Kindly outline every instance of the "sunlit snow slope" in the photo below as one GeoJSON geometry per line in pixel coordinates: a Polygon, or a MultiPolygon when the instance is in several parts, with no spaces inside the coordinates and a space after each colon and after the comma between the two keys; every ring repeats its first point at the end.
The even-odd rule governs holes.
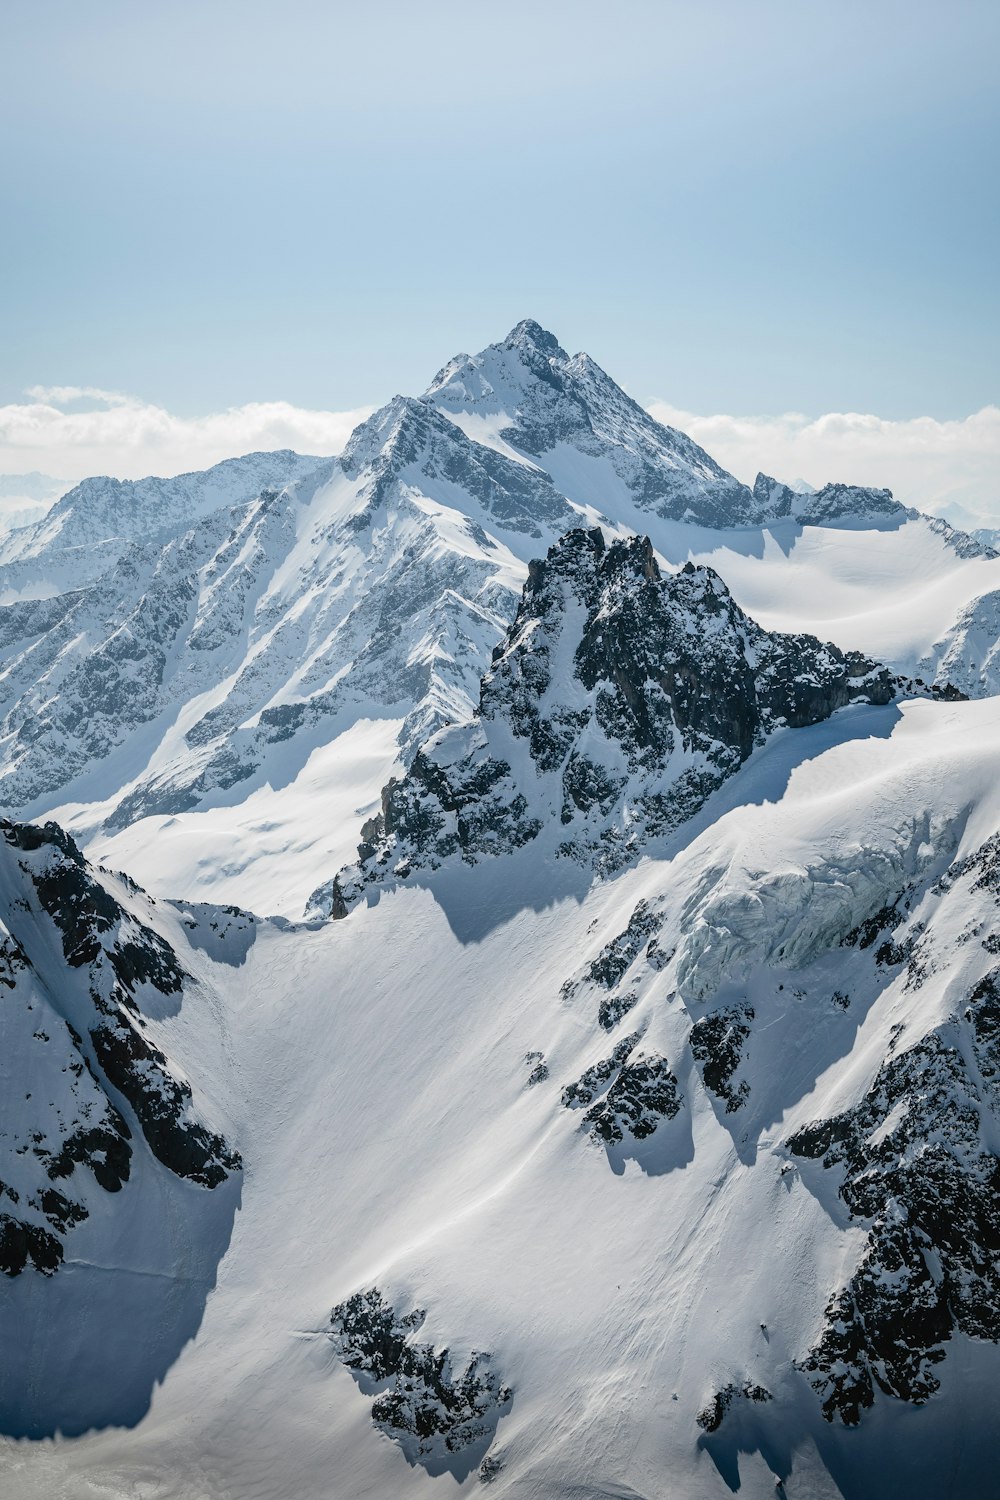
{"type": "Polygon", "coordinates": [[[158,1496],[425,1496],[477,1487],[484,1457],[497,1494],[678,1496],[773,1495],[777,1473],[790,1497],[988,1495],[999,1432],[990,1390],[998,1377],[994,1242],[950,1221],[966,1173],[996,1225],[996,1183],[975,1177],[997,1141],[995,1036],[975,995],[994,970],[999,943],[995,702],[846,709],[825,724],[776,736],[657,857],[594,886],[572,865],[524,853],[468,870],[458,865],[316,930],[262,926],[242,966],[225,981],[226,1066],[210,1083],[246,1162],[242,1206],[201,1325],[135,1429],[110,1428],[70,1443],[18,1443],[3,1455],[24,1496],[128,1496],[142,1483],[158,1496]],[[412,1339],[448,1353],[453,1373],[481,1350],[511,1397],[486,1411],[482,1435],[458,1452],[373,1422],[373,1387],[344,1368],[331,1335],[330,1308],[371,1287],[401,1314],[427,1313],[412,1339]],[[802,1148],[802,1131],[863,1108],[863,1170],[882,1174],[875,1214],[854,1214],[841,1194],[850,1175],[802,1148]],[[614,1088],[637,1055],[665,1059],[678,1107],[644,1137],[607,1129],[628,1093],[614,1088]],[[942,1310],[905,1332],[916,1373],[885,1369],[884,1346],[919,1295],[892,1259],[894,1226],[902,1226],[942,1310]],[[873,1259],[877,1270],[850,1361],[824,1356],[830,1304],[873,1259]],[[850,1429],[851,1396],[822,1416],[841,1367],[875,1399],[850,1429]],[[625,1041],[627,1058],[594,1086],[595,1116],[582,1098],[589,1072],[625,1041]],[[926,1406],[907,1401],[907,1379],[931,1380],[926,1406]],[[729,1409],[712,1432],[713,1411],[720,1392],[729,1409]]]}
{"type": "Polygon", "coordinates": [[[4,538],[0,576],[0,1229],[0,1490],[26,1500],[404,1500],[490,1491],[513,1500],[934,1499],[994,1495],[1000,1413],[1000,724],[1000,556],[872,489],[739,483],[685,436],[656,423],[591,362],[528,321],[479,355],[451,360],[420,398],[397,397],[358,428],[339,458],[256,455],[183,480],[79,486],[44,523],[4,538]]]}
{"type": "Polygon", "coordinates": [[[804,493],[762,476],[752,490],[727,474],[690,439],[655,422],[585,355],[568,356],[551,335],[529,320],[479,355],[451,360],[420,399],[397,397],[357,429],[342,457],[322,462],[289,454],[255,455],[173,481],[88,481],[61,501],[44,521],[4,538],[0,565],[0,798],[23,817],[56,814],[99,856],[127,865],[160,894],[188,889],[296,915],[329,866],[351,849],[387,767],[406,765],[427,733],[470,716],[482,672],[512,616],[528,562],[573,524],[601,524],[608,535],[646,534],[666,569],[692,559],[716,567],[741,605],[766,628],[813,633],[927,680],[951,681],[973,696],[996,689],[1000,559],[985,546],[904,509],[884,491],[834,485],[804,493]],[[226,853],[206,866],[200,851],[218,838],[226,853]],[[311,816],[317,798],[330,803],[329,819],[311,816]]]}

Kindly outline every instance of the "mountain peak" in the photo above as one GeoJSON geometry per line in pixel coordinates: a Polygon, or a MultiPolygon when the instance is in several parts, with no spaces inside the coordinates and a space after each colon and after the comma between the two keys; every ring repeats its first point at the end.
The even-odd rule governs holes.
{"type": "Polygon", "coordinates": [[[508,335],[504,342],[506,347],[529,347],[549,356],[568,361],[569,356],[552,333],[543,328],[537,321],[529,318],[519,321],[508,335]]]}

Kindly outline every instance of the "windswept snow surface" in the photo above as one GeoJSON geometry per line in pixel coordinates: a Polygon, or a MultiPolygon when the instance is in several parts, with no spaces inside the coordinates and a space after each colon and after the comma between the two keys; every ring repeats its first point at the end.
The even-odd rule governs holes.
{"type": "Polygon", "coordinates": [[[534,863],[530,852],[469,871],[443,870],[423,888],[388,894],[343,922],[310,929],[265,925],[241,968],[221,977],[228,1062],[204,1083],[232,1128],[246,1163],[243,1202],[203,1320],[136,1429],[7,1446],[2,1460],[20,1495],[80,1499],[148,1493],[157,1497],[420,1496],[480,1490],[460,1455],[437,1477],[371,1424],[369,1399],[336,1359],[326,1330],[331,1307],[357,1289],[377,1285],[398,1307],[427,1310],[420,1338],[449,1349],[456,1368],[483,1349],[514,1394],[494,1440],[496,1495],[692,1497],[773,1496],[777,1473],[789,1497],[926,1497],[990,1494],[999,1419],[987,1392],[1000,1374],[1000,1348],[955,1334],[936,1369],[942,1389],[921,1409],[881,1395],[856,1431],[824,1422],[806,1377],[794,1368],[818,1333],[829,1294],[853,1273],[865,1236],[835,1197],[835,1180],[801,1171],[786,1144],[794,1132],[861,1099],[890,1047],[907,1048],[941,1021],[993,959],[968,934],[998,927],[994,895],[935,897],[927,882],[1000,829],[995,763],[1000,707],[992,702],[847,710],[815,728],[778,735],[739,772],[669,850],[604,884],[582,889],[562,865],[534,863]],[[670,1060],[684,1104],[648,1141],[615,1148],[589,1140],[559,1095],[627,1029],[670,1060]],[[841,944],[861,907],[849,888],[817,916],[800,883],[838,883],[853,866],[866,873],[868,908],[917,882],[910,921],[926,920],[938,963],[918,991],[841,944]],[[749,1101],[732,1117],[700,1080],[687,1039],[706,1002],[687,998],[692,972],[712,1005],[738,992],[759,1014],[748,1051],[749,1101]],[[567,982],[628,925],[640,899],[658,910],[664,966],[638,955],[627,967],[638,1002],[611,1039],[594,1021],[599,985],[567,982]],[[743,930],[738,980],[706,964],[701,930],[756,902],[762,880],[770,882],[768,930],[787,940],[807,923],[810,935],[786,948],[794,968],[752,924],[743,930]],[[695,1418],[717,1390],[749,1379],[774,1397],[705,1434],[695,1418]],[[542,1052],[550,1076],[529,1088],[526,1055],[542,1052]],[[846,1009],[830,997],[843,982],[852,990],[846,1009]]]}

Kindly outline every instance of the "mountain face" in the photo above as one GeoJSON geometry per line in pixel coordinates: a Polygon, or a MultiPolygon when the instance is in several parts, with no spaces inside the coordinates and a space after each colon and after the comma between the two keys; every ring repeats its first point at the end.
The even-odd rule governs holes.
{"type": "Polygon", "coordinates": [[[94,582],[113,566],[130,542],[169,535],[220,508],[253,499],[263,488],[281,487],[315,469],[321,461],[281,450],[271,453],[255,453],[222,462],[205,471],[181,475],[171,479],[149,478],[137,481],[121,481],[106,477],[87,479],[60,498],[39,521],[0,536],[0,602],[51,596],[65,589],[76,590],[94,582]]]}
{"type": "Polygon", "coordinates": [[[516,326],[506,340],[473,357],[461,355],[445,366],[423,396],[472,437],[525,457],[551,475],[557,486],[578,503],[607,507],[614,517],[616,501],[643,515],[718,529],[765,525],[784,518],[818,526],[844,519],[900,517],[904,510],[887,491],[837,484],[804,493],[760,474],[751,490],[720,467],[705,451],[684,434],[655,421],[583,353],[570,358],[551,334],[529,319],[516,326]]]}
{"type": "Polygon", "coordinates": [[[478,356],[453,359],[420,399],[397,397],[356,430],[341,458],[321,461],[288,454],[252,455],[176,481],[85,481],[42,522],[3,539],[0,584],[11,602],[0,608],[0,796],[21,817],[57,815],[102,856],[129,865],[165,894],[180,888],[227,900],[248,900],[244,876],[253,865],[252,900],[274,900],[273,870],[283,870],[279,910],[296,916],[335,858],[349,858],[374,795],[368,766],[404,771],[434,731],[471,720],[490,655],[513,619],[530,563],[574,526],[599,523],[609,540],[647,535],[664,573],[690,562],[719,571],[741,607],[772,632],[815,634],[911,676],[988,692],[991,670],[963,654],[969,619],[1000,584],[993,554],[940,524],[914,517],[883,492],[836,484],[808,493],[760,476],[751,492],[684,436],[656,423],[584,354],[570,358],[539,325],[527,321],[478,356]],[[311,814],[313,798],[341,796],[355,823],[333,837],[311,814]],[[230,853],[221,866],[206,864],[195,854],[206,817],[230,853]],[[147,832],[170,818],[176,831],[154,856],[147,832]],[[919,570],[933,580],[915,610],[910,581],[919,570]],[[246,841],[243,809],[252,798],[259,844],[246,841]]]}
{"type": "Polygon", "coordinates": [[[788,519],[807,525],[829,525],[845,519],[861,519],[900,518],[904,510],[887,489],[872,489],[843,484],[828,484],[818,490],[797,489],[759,473],[753,486],[754,516],[761,524],[788,519]]]}
{"type": "Polygon", "coordinates": [[[497,345],[450,362],[421,397],[397,396],[357,429],[338,458],[256,455],[175,481],[90,481],[1,545],[0,649],[0,1067],[0,1475],[26,1500],[89,1500],[147,1489],[161,1500],[352,1496],[421,1500],[448,1491],[548,1500],[589,1496],[905,1500],[992,1494],[999,1424],[990,1395],[1000,1375],[1000,806],[995,668],[1000,561],[989,547],[909,511],[884,490],[738,482],[684,435],[657,424],[590,360],[526,321],[497,345]]]}
{"type": "Polygon", "coordinates": [[[462,354],[443,368],[423,397],[470,436],[485,444],[497,443],[548,472],[558,487],[578,503],[610,503],[621,497],[637,510],[665,519],[689,521],[713,527],[753,524],[757,518],[751,492],[685,435],[656,422],[583,353],[570,358],[551,334],[529,319],[517,325],[506,340],[471,358],[462,354]]]}
{"type": "Polygon", "coordinates": [[[466,862],[505,853],[556,830],[556,852],[607,872],[637,858],[650,838],[676,829],[779,725],[795,728],[819,722],[851,702],[889,703],[898,689],[888,669],[810,637],[767,634],[741,611],[716,573],[687,563],[679,573],[662,576],[648,538],[607,544],[600,529],[570,531],[530,570],[518,612],[483,684],[473,723],[446,729],[417,754],[407,776],[384,789],[382,813],[362,829],[361,867],[337,880],[326,908],[352,902],[372,879],[407,876],[459,852],[466,862]]]}
{"type": "Polygon", "coordinates": [[[144,1010],[178,1004],[186,977],[171,946],[142,919],[138,889],[127,889],[125,905],[90,867],[74,843],[54,823],[40,827],[1,821],[4,906],[0,980],[6,989],[4,1057],[5,1068],[0,1269],[12,1277],[29,1267],[52,1275],[63,1263],[65,1235],[92,1212],[96,1189],[116,1195],[129,1180],[137,1131],[158,1162],[174,1175],[213,1190],[241,1168],[240,1157],[220,1135],[204,1127],[191,1110],[192,1088],[157,1045],[144,1010]]]}

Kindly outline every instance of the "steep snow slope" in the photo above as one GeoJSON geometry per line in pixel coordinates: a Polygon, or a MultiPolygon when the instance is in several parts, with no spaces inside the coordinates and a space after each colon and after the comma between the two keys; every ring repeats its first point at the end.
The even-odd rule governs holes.
{"type": "MultiPolygon", "coordinates": [[[[648,534],[663,560],[677,566],[689,559],[714,565],[745,609],[771,628],[828,634],[845,647],[867,651],[904,672],[923,668],[933,679],[951,642],[957,616],[1000,579],[1000,559],[991,547],[953,530],[945,522],[908,511],[886,491],[840,484],[793,487],[759,474],[752,491],[728,475],[688,438],[654,421],[584,354],[569,357],[552,336],[529,320],[477,356],[458,356],[441,371],[424,396],[472,437],[542,469],[588,517],[619,533],[648,534]]],[[[973,676],[964,687],[992,691],[973,676]]]]}
{"type": "Polygon", "coordinates": [[[553,336],[529,319],[517,325],[503,343],[491,346],[476,357],[458,355],[435,378],[424,397],[472,438],[539,467],[551,476],[558,489],[578,501],[613,508],[621,500],[663,518],[688,519],[710,525],[751,523],[756,519],[752,494],[685,435],[656,422],[583,353],[571,359],[553,336]]]}
{"type": "Polygon", "coordinates": [[[584,352],[570,357],[554,337],[532,320],[524,320],[502,341],[473,356],[459,355],[441,370],[423,397],[475,439],[545,470],[562,492],[578,503],[602,508],[609,517],[619,517],[621,505],[647,516],[719,528],[763,525],[784,518],[822,524],[847,517],[879,518],[903,513],[888,491],[830,484],[821,491],[796,489],[760,474],[752,491],[729,474],[685,434],[655,421],[584,352]]]}
{"type": "Polygon", "coordinates": [[[206,1077],[226,1072],[219,998],[210,971],[242,960],[256,933],[255,921],[235,909],[158,907],[128,879],[93,870],[58,827],[19,824],[0,820],[0,984],[3,990],[0,1113],[0,1268],[7,1278],[0,1300],[5,1355],[0,1365],[0,1408],[6,1433],[38,1438],[57,1429],[72,1435],[109,1422],[136,1422],[148,1408],[151,1392],[198,1327],[239,1199],[242,1161],[222,1131],[229,1128],[206,1077]]]}
{"type": "Polygon", "coordinates": [[[380,788],[401,769],[398,738],[404,722],[399,718],[361,719],[310,753],[303,767],[284,784],[280,770],[270,772],[272,779],[239,799],[194,813],[143,818],[116,833],[94,835],[88,846],[93,858],[110,867],[141,870],[147,887],[163,894],[182,891],[192,898],[245,905],[252,910],[299,920],[311,893],[334,871],[355,859],[361,825],[378,811],[380,788]]]}
{"type": "Polygon", "coordinates": [[[995,756],[1000,710],[994,701],[848,708],[821,725],[775,734],[656,857],[595,885],[575,862],[538,857],[536,845],[470,869],[455,861],[331,925],[291,930],[266,923],[224,992],[229,1060],[210,1085],[247,1165],[242,1207],[198,1336],[186,1346],[137,1428],[6,1447],[2,1460],[20,1495],[84,1499],[149,1491],[158,1497],[391,1496],[479,1493],[481,1472],[497,1495],[691,1497],[774,1496],[776,1474],[787,1497],[930,1497],[991,1494],[999,1420],[989,1393],[1000,1372],[992,1272],[998,1189],[987,1173],[998,1138],[993,988],[999,938],[995,756]],[[352,1295],[376,1289],[397,1330],[373,1357],[352,1295]],[[883,1362],[902,1317],[907,1367],[883,1362]],[[850,1330],[849,1354],[830,1347],[835,1328],[850,1330]],[[962,1199],[962,1183],[975,1184],[975,1214],[962,1199]],[[366,1358],[380,1380],[344,1366],[366,1358]],[[422,1437],[401,1425],[423,1411],[422,1437]],[[825,1311],[847,1296],[850,1317],[825,1311]]]}
{"type": "Polygon", "coordinates": [[[492,1490],[523,1500],[603,1496],[922,1500],[991,1494],[1000,1424],[990,1393],[1000,1375],[1000,796],[995,781],[999,702],[902,697],[895,671],[954,672],[975,692],[992,684],[989,605],[1000,559],[873,491],[740,486],[683,436],[657,427],[583,355],[571,359],[535,324],[520,324],[503,344],[449,366],[423,399],[396,398],[356,431],[344,455],[289,483],[233,497],[122,544],[94,584],[0,608],[0,791],[36,816],[57,805],[104,860],[184,899],[172,905],[88,863],[63,832],[6,823],[0,851],[4,1091],[0,1128],[1,1479],[26,1500],[400,1498],[492,1490]],[[334,922],[290,923],[315,887],[334,922]],[[278,917],[194,904],[219,893],[278,917]],[[366,858],[334,887],[360,838],[366,858]]]}
{"type": "Polygon", "coordinates": [[[133,546],[98,587],[39,604],[16,606],[6,612],[8,634],[5,798],[38,813],[57,789],[110,801],[99,813],[120,827],[149,811],[174,814],[238,786],[240,798],[271,776],[295,775],[311,751],[374,710],[405,721],[403,742],[417,741],[438,723],[465,713],[486,657],[502,629],[524,567],[502,543],[486,536],[474,521],[425,495],[405,477],[390,487],[365,463],[353,478],[340,467],[281,495],[267,493],[247,507],[218,511],[176,539],[133,546]]]}
{"type": "MultiPolygon", "coordinates": [[[[770,629],[807,630],[835,640],[845,649],[865,650],[899,671],[924,675],[930,682],[950,680],[945,658],[958,628],[957,619],[986,593],[996,590],[1000,573],[1000,559],[988,554],[964,556],[955,547],[954,535],[943,534],[926,516],[903,516],[882,525],[812,527],[780,522],[758,533],[696,534],[661,538],[663,553],[676,561],[682,552],[717,569],[743,608],[770,629]]],[[[985,685],[967,677],[957,685],[982,695],[985,685]]]]}
{"type": "Polygon", "coordinates": [[[281,450],[255,453],[223,461],[206,471],[184,474],[171,479],[149,478],[138,481],[120,481],[106,476],[88,479],[66,493],[39,521],[0,536],[0,601],[7,603],[20,598],[46,598],[67,588],[77,590],[93,582],[112,566],[130,542],[172,533],[221,507],[246,502],[267,488],[280,488],[316,469],[321,460],[281,450]]]}

